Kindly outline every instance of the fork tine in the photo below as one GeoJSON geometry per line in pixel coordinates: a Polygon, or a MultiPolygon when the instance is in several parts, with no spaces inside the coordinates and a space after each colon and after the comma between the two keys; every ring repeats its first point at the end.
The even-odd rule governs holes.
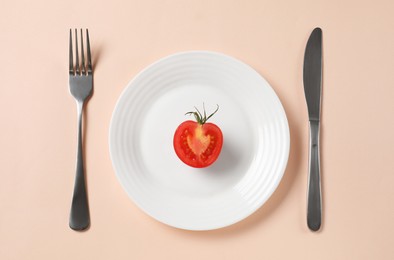
{"type": "Polygon", "coordinates": [[[87,69],[89,74],[93,73],[92,72],[92,65],[91,58],[90,45],[88,29],[86,29],[86,35],[87,51],[87,69]]]}
{"type": "Polygon", "coordinates": [[[72,29],[70,29],[69,44],[69,74],[74,74],[73,60],[73,56],[72,39],[72,29]]]}
{"type": "Polygon", "coordinates": [[[76,70],[76,74],[80,74],[79,59],[78,48],[78,44],[77,29],[75,29],[75,41],[76,57],[76,64],[75,66],[76,70]]]}
{"type": "Polygon", "coordinates": [[[82,74],[85,74],[86,73],[85,66],[85,55],[83,41],[83,34],[82,29],[80,29],[81,35],[81,55],[82,61],[81,70],[82,74]]]}

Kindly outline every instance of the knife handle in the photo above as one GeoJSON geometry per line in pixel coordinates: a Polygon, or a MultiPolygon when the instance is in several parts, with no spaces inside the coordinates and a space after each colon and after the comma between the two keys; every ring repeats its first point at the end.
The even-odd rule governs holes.
{"type": "Polygon", "coordinates": [[[307,222],[308,226],[312,231],[316,231],[320,229],[321,223],[322,208],[321,189],[320,166],[319,138],[320,132],[320,122],[317,120],[310,120],[309,123],[310,132],[309,163],[308,190],[307,201],[307,222]]]}

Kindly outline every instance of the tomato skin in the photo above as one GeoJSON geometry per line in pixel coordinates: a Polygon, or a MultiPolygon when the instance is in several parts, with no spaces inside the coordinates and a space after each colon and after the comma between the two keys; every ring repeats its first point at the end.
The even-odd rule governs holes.
{"type": "Polygon", "coordinates": [[[179,125],[175,132],[173,142],[174,149],[180,160],[191,167],[200,168],[207,167],[214,163],[219,156],[223,143],[223,136],[219,127],[212,123],[208,123],[200,124],[194,121],[188,120],[179,125]]]}

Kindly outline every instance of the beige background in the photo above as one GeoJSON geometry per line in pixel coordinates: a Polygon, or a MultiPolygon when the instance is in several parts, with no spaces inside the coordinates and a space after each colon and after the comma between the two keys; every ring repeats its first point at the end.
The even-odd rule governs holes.
{"type": "Polygon", "coordinates": [[[330,1],[306,0],[293,1],[243,0],[179,0],[47,1],[41,0],[3,1],[0,10],[0,117],[1,123],[0,148],[0,259],[394,259],[394,14],[394,1],[334,0],[330,1]],[[114,105],[125,86],[141,69],[158,59],[173,53],[186,50],[212,50],[231,55],[252,66],[268,80],[282,101],[288,117],[291,133],[291,151],[286,173],[278,189],[263,207],[244,221],[224,229],[206,232],[191,232],[174,229],[152,219],[139,210],[127,196],[116,179],[108,152],[108,128],[114,105]],[[74,177],[76,141],[76,109],[74,101],[68,91],[68,32],[73,27],[89,28],[95,66],[95,94],[88,104],[86,132],[86,166],[92,223],[88,232],[79,233],[68,229],[68,217],[74,177]],[[322,118],[322,164],[324,203],[324,222],[321,232],[311,233],[305,224],[308,139],[307,115],[302,82],[302,68],[305,45],[310,32],[317,26],[323,28],[324,48],[324,80],[322,118]]]}

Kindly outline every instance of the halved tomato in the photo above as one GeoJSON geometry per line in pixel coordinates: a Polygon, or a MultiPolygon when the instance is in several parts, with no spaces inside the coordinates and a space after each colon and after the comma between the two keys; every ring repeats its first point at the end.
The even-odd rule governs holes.
{"type": "Polygon", "coordinates": [[[207,118],[204,110],[204,117],[196,108],[197,112],[189,112],[185,114],[193,114],[195,117],[197,122],[189,120],[181,123],[175,131],[173,143],[175,151],[180,160],[186,164],[193,167],[198,168],[206,167],[214,163],[219,156],[223,143],[223,136],[219,127],[212,123],[206,123],[206,121],[216,113],[218,109],[207,118]]]}

